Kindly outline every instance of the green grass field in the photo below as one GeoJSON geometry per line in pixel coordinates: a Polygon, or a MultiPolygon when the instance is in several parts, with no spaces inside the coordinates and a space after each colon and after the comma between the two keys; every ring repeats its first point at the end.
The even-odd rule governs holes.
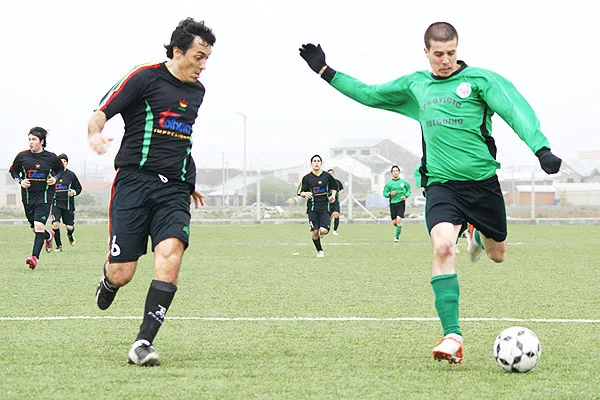
{"type": "Polygon", "coordinates": [[[0,305],[0,399],[385,399],[600,399],[600,288],[598,226],[509,226],[509,259],[499,266],[486,259],[474,265],[467,260],[466,244],[462,239],[456,265],[461,286],[461,325],[465,339],[465,362],[460,365],[434,362],[430,351],[441,335],[429,282],[431,247],[423,225],[405,225],[400,243],[392,243],[392,225],[341,225],[340,236],[327,236],[323,241],[326,257],[317,260],[306,225],[245,225],[192,226],[192,244],[186,253],[175,298],[154,344],[163,364],[155,369],[126,365],[127,352],[139,328],[146,292],[152,278],[151,253],[141,258],[135,278],[121,290],[112,306],[104,312],[95,308],[94,293],[106,251],[106,226],[78,225],[76,247],[65,246],[64,253],[42,254],[38,268],[31,272],[23,261],[30,255],[33,236],[25,225],[0,227],[2,301],[0,305]],[[514,325],[528,326],[539,336],[543,349],[540,363],[528,374],[505,374],[495,363],[492,353],[493,340],[502,329],[514,325]]]}

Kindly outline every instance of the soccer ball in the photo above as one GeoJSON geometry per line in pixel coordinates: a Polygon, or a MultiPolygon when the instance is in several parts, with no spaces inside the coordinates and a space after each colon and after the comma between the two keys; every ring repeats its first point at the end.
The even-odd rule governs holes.
{"type": "Polygon", "coordinates": [[[541,345],[537,336],[528,328],[517,326],[513,326],[502,331],[497,337],[495,341],[493,351],[497,364],[506,371],[511,372],[527,372],[534,368],[541,356],[541,345]]]}

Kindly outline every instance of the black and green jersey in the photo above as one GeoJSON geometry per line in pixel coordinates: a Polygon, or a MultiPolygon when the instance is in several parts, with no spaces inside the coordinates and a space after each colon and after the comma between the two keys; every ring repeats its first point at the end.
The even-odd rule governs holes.
{"type": "Polygon", "coordinates": [[[54,153],[44,150],[38,153],[33,153],[30,149],[19,153],[15,158],[8,171],[16,182],[20,182],[25,179],[29,180],[32,185],[28,188],[21,187],[22,201],[24,205],[52,204],[54,199],[55,187],[48,185],[47,181],[50,176],[60,179],[64,173],[64,167],[60,159],[54,153]]]}
{"type": "Polygon", "coordinates": [[[411,189],[409,183],[403,179],[399,178],[389,180],[384,187],[383,192],[383,196],[390,199],[390,203],[394,204],[403,201],[402,197],[405,196],[407,199],[411,193],[411,189]],[[390,195],[393,190],[395,193],[394,195],[390,195]]]}
{"type": "Polygon", "coordinates": [[[79,195],[82,191],[82,187],[75,173],[68,169],[66,169],[62,178],[58,179],[55,185],[54,207],[56,207],[71,211],[75,211],[75,203],[74,196],[69,196],[70,190],[75,190],[75,196],[79,195]]]}
{"type": "Polygon", "coordinates": [[[310,211],[329,212],[330,208],[330,204],[328,198],[332,190],[337,190],[337,185],[334,178],[328,172],[322,171],[319,175],[315,175],[312,171],[303,177],[297,191],[298,196],[302,192],[312,192],[312,198],[307,200],[307,212],[310,211]]]}
{"type": "Polygon", "coordinates": [[[415,171],[415,178],[418,185],[424,187],[433,182],[484,180],[493,176],[500,165],[496,160],[496,148],[492,134],[491,118],[494,113],[500,115],[534,153],[543,148],[550,148],[548,141],[541,131],[539,121],[530,105],[508,80],[493,72],[485,69],[469,67],[459,60],[460,69],[447,78],[436,77],[427,71],[419,71],[384,84],[368,85],[340,72],[335,72],[329,83],[343,94],[365,105],[398,113],[416,120],[420,123],[423,137],[423,153],[421,164],[415,171]]]}
{"type": "Polygon", "coordinates": [[[191,154],[192,142],[192,129],[205,93],[205,88],[200,82],[183,83],[171,74],[163,62],[138,66],[111,88],[101,101],[98,110],[103,111],[108,119],[120,113],[125,123],[125,130],[118,153],[115,159],[115,168],[137,169],[163,176],[170,179],[187,182],[192,188],[195,183],[196,172],[191,154]]]}

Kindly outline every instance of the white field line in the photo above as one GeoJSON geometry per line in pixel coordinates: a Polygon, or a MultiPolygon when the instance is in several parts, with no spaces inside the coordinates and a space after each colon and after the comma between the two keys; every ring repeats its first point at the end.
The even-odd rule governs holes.
{"type": "MultiPolygon", "coordinates": [[[[238,321],[259,322],[263,321],[272,322],[278,322],[313,321],[318,322],[322,321],[327,322],[366,322],[370,321],[377,322],[424,322],[433,321],[438,322],[439,318],[417,317],[381,318],[359,317],[188,317],[168,316],[167,320],[215,321],[238,321]]],[[[140,320],[141,316],[39,316],[37,317],[0,317],[0,321],[52,321],[75,320],[140,320]]],[[[528,322],[551,323],[588,323],[595,324],[600,323],[600,319],[556,319],[534,318],[460,318],[461,321],[478,322],[528,322]]]]}

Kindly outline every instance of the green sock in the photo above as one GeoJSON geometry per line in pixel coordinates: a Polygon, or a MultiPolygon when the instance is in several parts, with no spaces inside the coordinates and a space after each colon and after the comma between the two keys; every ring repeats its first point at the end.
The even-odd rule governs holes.
{"type": "Polygon", "coordinates": [[[474,232],[473,236],[476,243],[483,249],[484,249],[484,246],[480,236],[479,231],[475,229],[474,232]]]}
{"type": "Polygon", "coordinates": [[[435,297],[435,306],[443,328],[444,336],[451,333],[455,333],[462,336],[459,325],[459,298],[460,292],[457,275],[455,274],[438,275],[431,278],[431,283],[435,297]]]}
{"type": "Polygon", "coordinates": [[[399,238],[400,234],[401,234],[402,226],[396,226],[396,230],[395,237],[398,238],[399,238]]]}

